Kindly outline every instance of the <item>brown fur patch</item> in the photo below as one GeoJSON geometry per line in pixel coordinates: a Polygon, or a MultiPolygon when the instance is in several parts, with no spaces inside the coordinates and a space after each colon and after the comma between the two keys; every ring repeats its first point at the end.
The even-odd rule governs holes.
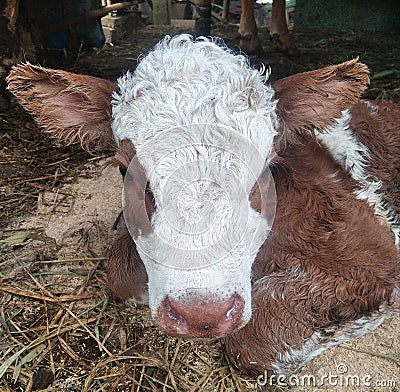
{"type": "Polygon", "coordinates": [[[113,295],[123,300],[134,299],[141,303],[147,292],[147,285],[148,279],[145,267],[137,252],[135,244],[124,223],[120,230],[120,234],[114,242],[110,250],[107,266],[107,287],[113,295]]]}
{"type": "Polygon", "coordinates": [[[273,170],[277,195],[277,211],[271,234],[260,250],[253,266],[253,277],[254,285],[252,295],[253,314],[249,323],[242,329],[226,339],[226,346],[228,354],[238,368],[254,375],[262,374],[264,370],[272,371],[271,365],[277,358],[277,353],[285,353],[287,345],[295,349],[301,349],[304,342],[316,331],[323,333],[332,325],[339,326],[375,311],[383,304],[390,302],[390,297],[398,281],[400,272],[399,255],[389,230],[380,224],[373,211],[366,203],[357,199],[353,193],[357,185],[345,170],[334,161],[325,148],[321,146],[312,138],[303,138],[302,142],[289,146],[279,153],[280,157],[273,170]]]}
{"type": "Polygon", "coordinates": [[[392,212],[396,221],[400,223],[400,125],[399,121],[400,117],[400,109],[399,105],[383,102],[374,101],[367,104],[367,101],[359,101],[351,110],[352,117],[350,122],[350,126],[356,138],[370,150],[371,154],[369,160],[368,172],[372,177],[380,180],[382,184],[382,191],[385,203],[388,209],[392,212]]]}

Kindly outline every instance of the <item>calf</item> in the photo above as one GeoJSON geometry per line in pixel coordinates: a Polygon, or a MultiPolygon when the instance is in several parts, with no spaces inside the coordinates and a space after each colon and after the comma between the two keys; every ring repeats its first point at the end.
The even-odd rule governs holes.
{"type": "Polygon", "coordinates": [[[185,337],[226,337],[227,354],[240,369],[254,375],[266,371],[289,375],[328,347],[372,330],[384,320],[399,311],[399,174],[398,161],[400,154],[399,109],[396,105],[358,100],[368,81],[368,68],[356,60],[285,78],[269,86],[265,73],[252,69],[244,56],[234,54],[219,41],[182,35],[166,38],[141,60],[136,70],[120,78],[116,84],[102,79],[24,64],[15,67],[8,77],[9,89],[46,130],[68,143],[79,141],[86,150],[114,144],[116,153],[110,164],[118,165],[124,177],[124,219],[119,236],[111,247],[108,265],[108,288],[115,296],[140,303],[148,303],[153,317],[159,326],[171,335],[185,337]]]}

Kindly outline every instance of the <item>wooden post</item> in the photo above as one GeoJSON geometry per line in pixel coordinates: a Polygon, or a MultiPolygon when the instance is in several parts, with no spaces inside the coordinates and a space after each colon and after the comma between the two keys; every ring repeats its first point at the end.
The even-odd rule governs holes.
{"type": "Polygon", "coordinates": [[[228,0],[223,0],[222,20],[223,23],[227,23],[228,22],[229,8],[230,1],[228,0]]]}
{"type": "Polygon", "coordinates": [[[196,11],[198,15],[198,19],[196,19],[195,28],[195,36],[209,36],[211,33],[211,0],[196,0],[196,11]]]}
{"type": "Polygon", "coordinates": [[[153,14],[154,24],[157,25],[170,25],[171,23],[170,11],[171,7],[171,0],[153,0],[153,14]]]}

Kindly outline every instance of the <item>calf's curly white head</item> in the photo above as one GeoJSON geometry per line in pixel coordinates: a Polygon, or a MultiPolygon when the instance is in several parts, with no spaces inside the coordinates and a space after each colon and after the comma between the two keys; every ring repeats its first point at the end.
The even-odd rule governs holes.
{"type": "Polygon", "coordinates": [[[271,223],[250,206],[249,195],[264,167],[277,129],[273,89],[265,84],[265,75],[251,68],[244,56],[232,54],[221,42],[202,38],[194,40],[188,35],[167,37],[143,58],[134,72],[129,72],[118,80],[118,91],[113,94],[112,108],[113,118],[112,129],[117,141],[130,140],[135,147],[136,155],[125,178],[124,208],[126,221],[147,271],[149,280],[149,304],[153,315],[169,332],[181,335],[194,335],[187,330],[186,321],[165,322],[165,313],[183,313],[180,306],[187,306],[199,311],[215,306],[224,308],[235,320],[234,325],[212,332],[221,335],[246,323],[251,316],[251,267],[260,246],[265,240],[271,223]],[[152,222],[143,222],[146,218],[144,196],[146,184],[150,186],[154,199],[155,209],[149,218],[152,222]],[[144,169],[145,176],[138,180],[140,166],[144,169]]]}

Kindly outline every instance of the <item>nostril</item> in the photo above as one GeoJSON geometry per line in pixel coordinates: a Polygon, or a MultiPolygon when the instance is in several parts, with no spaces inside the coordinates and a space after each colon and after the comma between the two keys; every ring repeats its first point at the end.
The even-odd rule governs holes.
{"type": "Polygon", "coordinates": [[[227,300],[223,301],[217,301],[211,298],[202,298],[201,300],[177,301],[168,296],[163,301],[158,311],[157,320],[162,328],[167,332],[174,335],[189,337],[221,337],[231,332],[238,326],[242,319],[244,304],[244,300],[237,294],[235,294],[227,300]]]}
{"type": "Polygon", "coordinates": [[[166,314],[170,319],[175,321],[179,323],[184,323],[184,319],[183,315],[179,313],[180,312],[176,310],[172,303],[170,297],[169,299],[168,295],[164,301],[165,305],[164,308],[166,312],[166,314]]]}

